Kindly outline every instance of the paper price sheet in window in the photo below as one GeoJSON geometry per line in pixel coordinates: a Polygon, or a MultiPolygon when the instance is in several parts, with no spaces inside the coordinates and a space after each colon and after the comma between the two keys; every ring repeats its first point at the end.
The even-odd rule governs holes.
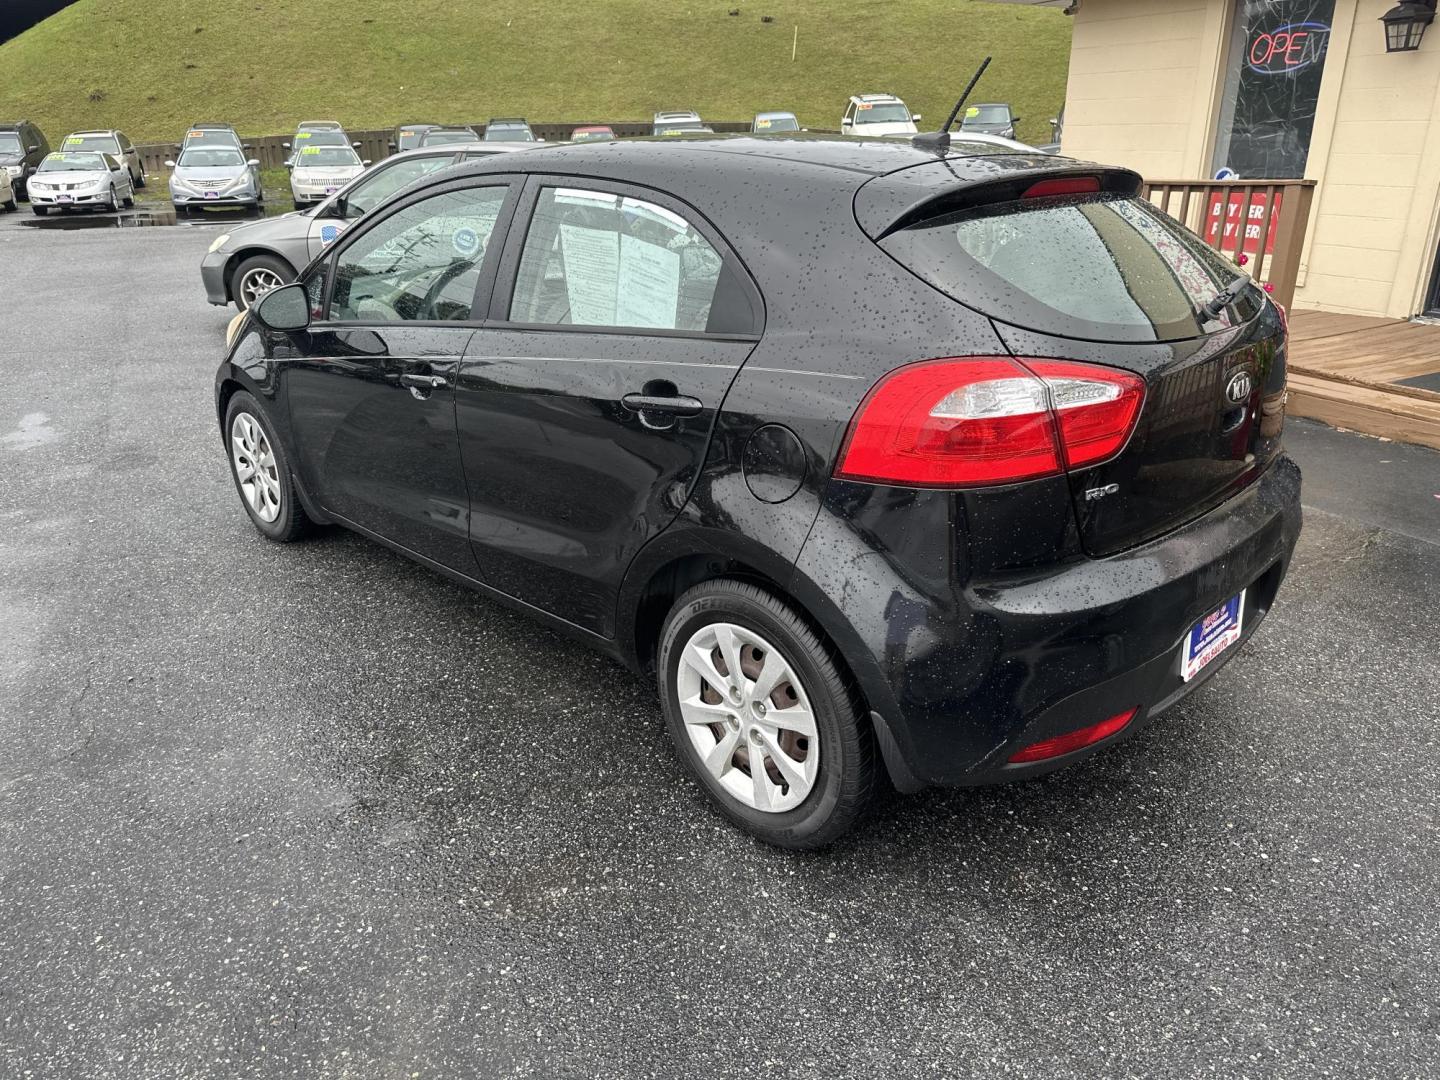
{"type": "Polygon", "coordinates": [[[676,326],[680,284],[681,257],[677,252],[635,237],[607,229],[565,224],[560,226],[561,246],[571,323],[578,324],[672,328],[676,326]]]}

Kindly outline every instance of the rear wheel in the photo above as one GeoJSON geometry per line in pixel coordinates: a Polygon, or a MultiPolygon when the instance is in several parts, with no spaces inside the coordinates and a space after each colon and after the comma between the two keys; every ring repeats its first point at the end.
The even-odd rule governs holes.
{"type": "Polygon", "coordinates": [[[256,400],[246,392],[236,392],[227,407],[225,427],[232,477],[247,513],[258,530],[268,538],[280,542],[291,542],[302,536],[311,525],[297,498],[287,457],[256,400]]]}
{"type": "Polygon", "coordinates": [[[792,608],[768,592],[746,582],[719,579],[690,589],[672,608],[662,633],[657,669],[662,708],[676,749],[722,812],[761,840],[786,848],[806,850],[827,846],[851,828],[871,798],[876,776],[874,740],[860,704],[827,646],[792,608]]]}
{"type": "Polygon", "coordinates": [[[137,189],[144,189],[146,186],[146,179],[142,168],[138,175],[132,173],[132,179],[133,187],[137,189]]]}
{"type": "Polygon", "coordinates": [[[245,260],[236,268],[232,280],[232,296],[239,310],[246,311],[266,292],[294,280],[294,270],[286,263],[275,256],[257,255],[245,260]]]}
{"type": "Polygon", "coordinates": [[[123,206],[126,208],[133,208],[135,204],[135,199],[133,195],[128,196],[123,199],[123,206]]]}
{"type": "Polygon", "coordinates": [[[38,205],[32,203],[32,207],[33,213],[37,216],[43,217],[47,215],[50,207],[38,205]]]}
{"type": "Polygon", "coordinates": [[[12,191],[12,197],[3,204],[6,212],[15,212],[19,207],[12,191]]]}

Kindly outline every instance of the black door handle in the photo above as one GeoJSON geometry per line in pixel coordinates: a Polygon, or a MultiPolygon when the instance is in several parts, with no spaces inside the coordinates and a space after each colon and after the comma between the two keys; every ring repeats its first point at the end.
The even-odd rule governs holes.
{"type": "Polygon", "coordinates": [[[631,393],[623,396],[621,402],[628,409],[638,412],[656,412],[679,416],[697,416],[703,409],[703,402],[695,398],[682,395],[670,395],[666,396],[631,393]]]}
{"type": "Polygon", "coordinates": [[[428,374],[419,374],[406,372],[399,376],[400,382],[410,386],[433,390],[448,385],[448,380],[443,376],[428,374]]]}

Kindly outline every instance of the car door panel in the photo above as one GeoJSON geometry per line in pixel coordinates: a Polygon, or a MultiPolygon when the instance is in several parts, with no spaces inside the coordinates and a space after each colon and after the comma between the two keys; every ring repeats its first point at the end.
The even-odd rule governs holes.
{"type": "Polygon", "coordinates": [[[610,634],[616,593],[627,565],[641,547],[669,524],[683,506],[704,459],[716,413],[736,372],[754,347],[752,342],[682,340],[526,330],[480,329],[470,343],[457,381],[456,408],[471,511],[471,537],[484,580],[492,586],[597,633],[610,634]],[[691,415],[650,414],[624,405],[626,395],[693,397],[700,407],[691,415]]]}
{"type": "Polygon", "coordinates": [[[760,300],[720,237],[694,223],[693,211],[645,189],[558,177],[532,177],[514,220],[488,322],[469,343],[456,389],[457,422],[471,508],[471,540],[486,584],[598,634],[611,634],[620,580],[638,550],[675,520],[698,476],[725,393],[757,341],[760,300]],[[652,317],[644,326],[604,325],[652,317]],[[657,293],[656,280],[668,269],[671,277],[657,293]],[[625,268],[632,255],[636,273],[627,279],[625,268]],[[744,311],[732,327],[725,313],[744,311]]]}
{"type": "Polygon", "coordinates": [[[391,213],[356,227],[305,284],[324,315],[304,336],[299,355],[285,364],[283,376],[302,478],[326,512],[453,570],[475,577],[476,566],[469,542],[468,501],[455,424],[454,389],[460,363],[487,299],[495,255],[487,243],[508,212],[509,178],[486,178],[485,184],[450,185],[412,197],[391,213]]]}

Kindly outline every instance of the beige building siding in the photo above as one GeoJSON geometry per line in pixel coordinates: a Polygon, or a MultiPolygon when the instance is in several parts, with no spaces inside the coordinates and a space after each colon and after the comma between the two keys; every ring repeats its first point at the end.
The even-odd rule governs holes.
{"type": "MultiPolygon", "coordinates": [[[[1387,55],[1379,18],[1394,0],[1337,0],[1318,113],[1306,173],[1318,182],[1294,306],[1402,318],[1420,311],[1440,240],[1440,22],[1431,28],[1419,52],[1387,55]]],[[[1066,154],[1132,167],[1151,179],[1208,178],[1220,84],[1234,0],[1082,0],[1074,25],[1064,140],[1066,154]]]]}

